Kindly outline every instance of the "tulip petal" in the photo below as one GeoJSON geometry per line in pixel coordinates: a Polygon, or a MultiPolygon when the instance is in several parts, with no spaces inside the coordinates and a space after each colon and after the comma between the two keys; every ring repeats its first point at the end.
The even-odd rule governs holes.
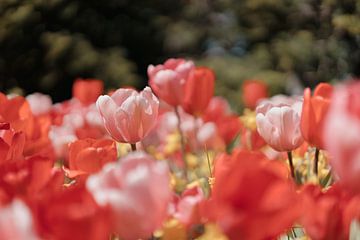
{"type": "Polygon", "coordinates": [[[96,103],[97,108],[99,111],[103,119],[105,128],[108,132],[115,140],[120,142],[124,142],[124,139],[119,132],[116,126],[116,122],[114,116],[115,111],[116,113],[117,106],[115,102],[114,102],[112,98],[106,95],[104,95],[99,97],[96,103]]]}

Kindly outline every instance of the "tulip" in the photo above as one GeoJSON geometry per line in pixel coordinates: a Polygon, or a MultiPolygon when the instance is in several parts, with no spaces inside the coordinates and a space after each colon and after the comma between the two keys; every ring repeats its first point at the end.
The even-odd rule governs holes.
{"type": "Polygon", "coordinates": [[[224,150],[225,148],[225,143],[224,141],[219,134],[216,124],[211,122],[207,122],[207,123],[201,125],[197,131],[197,133],[196,138],[203,148],[208,149],[224,150]]]}
{"type": "Polygon", "coordinates": [[[230,107],[228,103],[224,98],[220,97],[213,97],[210,101],[208,105],[206,110],[202,116],[202,119],[206,122],[213,122],[216,124],[219,134],[226,144],[230,144],[239,133],[241,129],[241,122],[238,116],[232,113],[230,107]]]}
{"type": "Polygon", "coordinates": [[[99,96],[103,93],[104,88],[103,83],[101,80],[93,79],[76,79],[73,85],[73,97],[77,98],[81,103],[85,105],[89,105],[95,102],[99,96]]]}
{"type": "Polygon", "coordinates": [[[332,86],[326,83],[321,83],[314,89],[314,94],[315,95],[311,96],[311,92],[309,88],[305,89],[304,94],[304,99],[301,118],[301,130],[303,137],[309,144],[314,146],[319,149],[324,149],[323,137],[324,121],[330,105],[330,101],[333,88],[332,86]]]}
{"type": "Polygon", "coordinates": [[[62,187],[61,176],[55,175],[47,188],[38,195],[33,196],[36,198],[30,204],[36,224],[36,229],[42,239],[55,239],[59,240],[76,239],[99,240],[108,240],[111,233],[110,228],[110,219],[107,208],[100,207],[96,202],[91,193],[87,190],[85,185],[81,183],[66,188],[62,187]]]}
{"type": "Polygon", "coordinates": [[[330,161],[333,170],[335,174],[344,185],[349,189],[360,194],[360,169],[359,165],[360,159],[360,82],[355,82],[347,85],[338,86],[334,91],[332,98],[332,103],[329,109],[328,115],[325,120],[324,137],[325,145],[331,156],[330,161]]]}
{"type": "Polygon", "coordinates": [[[183,107],[185,111],[195,116],[200,116],[206,109],[214,93],[215,76],[212,70],[208,68],[204,67],[198,67],[190,73],[189,77],[185,85],[185,89],[183,107]]]}
{"type": "Polygon", "coordinates": [[[143,139],[155,125],[158,114],[159,102],[148,86],[141,92],[139,94],[136,90],[119,88],[112,96],[104,95],[99,97],[96,103],[98,109],[102,117],[106,130],[112,137],[114,139],[119,142],[125,142],[133,144],[143,139]]]}
{"type": "MultiPolygon", "coordinates": [[[[300,223],[304,228],[309,237],[314,240],[332,240],[349,239],[349,227],[350,223],[345,223],[345,209],[348,208],[349,201],[351,197],[348,193],[337,184],[332,185],[332,187],[323,191],[320,186],[311,184],[309,185],[304,185],[300,190],[299,195],[299,199],[301,202],[303,211],[300,219],[300,223]]],[[[347,215],[353,216],[357,213],[347,215]]]]}
{"type": "Polygon", "coordinates": [[[264,82],[257,80],[245,80],[242,86],[242,96],[245,107],[252,109],[255,109],[259,100],[263,99],[268,97],[268,90],[267,86],[264,82]]]}
{"type": "Polygon", "coordinates": [[[171,192],[169,182],[169,171],[165,162],[156,161],[150,156],[142,152],[134,152],[119,160],[119,162],[107,164],[102,171],[95,175],[90,176],[87,181],[87,187],[94,197],[97,202],[100,206],[110,206],[113,221],[113,229],[121,238],[126,240],[139,239],[145,239],[151,236],[152,232],[160,227],[167,216],[167,207],[171,199],[171,192]]]}
{"type": "Polygon", "coordinates": [[[47,113],[51,110],[52,106],[52,101],[50,96],[48,95],[43,94],[39,93],[34,93],[27,96],[26,95],[26,100],[27,100],[30,106],[31,110],[34,115],[39,115],[47,113]]]}
{"type": "Polygon", "coordinates": [[[262,138],[273,148],[278,151],[292,151],[301,145],[303,141],[300,130],[300,111],[302,102],[298,99],[280,96],[275,96],[269,100],[265,100],[259,104],[256,110],[257,115],[256,116],[257,129],[262,138]]]}
{"type": "Polygon", "coordinates": [[[35,231],[32,217],[31,212],[27,206],[20,200],[15,200],[7,206],[3,206],[0,210],[0,239],[11,239],[18,240],[23,239],[34,240],[41,239],[37,235],[35,231]]]}
{"type": "Polygon", "coordinates": [[[201,222],[201,216],[199,210],[199,205],[205,200],[205,196],[201,188],[197,186],[196,186],[189,189],[187,189],[181,194],[181,198],[179,200],[176,205],[176,212],[173,214],[175,218],[177,218],[179,221],[187,226],[191,226],[193,224],[197,224],[201,222]]]}
{"type": "Polygon", "coordinates": [[[179,105],[183,102],[185,84],[189,75],[189,74],[194,67],[194,63],[191,61],[187,61],[183,59],[168,59],[163,65],[159,65],[155,66],[151,65],[148,68],[149,84],[156,95],[162,100],[174,107],[179,105]]]}
{"type": "Polygon", "coordinates": [[[92,139],[85,139],[76,141],[70,144],[69,149],[69,168],[66,172],[70,178],[73,178],[81,175],[85,175],[94,173],[101,170],[102,166],[109,162],[116,160],[117,156],[117,152],[115,143],[111,140],[107,139],[98,140],[92,139]]]}
{"type": "Polygon", "coordinates": [[[232,114],[231,109],[227,100],[221,97],[217,96],[213,97],[212,97],[207,107],[207,108],[202,117],[203,118],[205,122],[210,121],[216,122],[221,121],[221,120],[224,116],[228,116],[232,114]]]}
{"type": "Polygon", "coordinates": [[[299,204],[296,198],[295,188],[291,181],[287,178],[287,171],[285,165],[277,161],[270,161],[263,156],[260,152],[253,152],[241,150],[233,152],[231,156],[225,155],[221,155],[215,162],[215,184],[212,193],[212,203],[208,210],[214,212],[213,219],[227,236],[231,239],[255,240],[270,239],[275,239],[293,225],[300,213],[299,204]]]}
{"type": "Polygon", "coordinates": [[[0,198],[0,205],[3,205],[4,203],[8,203],[16,196],[29,199],[37,195],[45,186],[48,182],[51,176],[51,171],[54,163],[51,159],[47,158],[41,157],[37,155],[26,159],[27,160],[15,159],[0,166],[0,187],[1,191],[0,198]]]}

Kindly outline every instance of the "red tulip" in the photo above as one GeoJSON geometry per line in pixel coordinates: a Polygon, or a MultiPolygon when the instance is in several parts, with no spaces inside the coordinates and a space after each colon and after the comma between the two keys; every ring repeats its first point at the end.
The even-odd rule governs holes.
{"type": "Polygon", "coordinates": [[[87,190],[84,185],[77,185],[64,188],[62,182],[57,181],[62,179],[54,178],[52,183],[40,194],[36,195],[30,204],[36,224],[37,231],[41,237],[41,239],[52,239],[63,240],[72,239],[95,240],[108,240],[111,233],[110,228],[110,220],[107,209],[99,206],[91,195],[87,190]]]}
{"type": "Polygon", "coordinates": [[[191,114],[196,116],[200,116],[206,109],[214,93],[215,76],[212,70],[208,68],[204,67],[198,67],[191,72],[187,81],[186,82],[185,87],[183,107],[185,111],[191,114]]]}
{"type": "Polygon", "coordinates": [[[91,104],[96,102],[97,98],[103,93],[104,88],[103,83],[101,80],[93,79],[76,79],[73,85],[73,97],[77,98],[82,104],[87,105],[91,104]]]}
{"type": "Polygon", "coordinates": [[[260,135],[256,129],[254,130],[250,129],[243,127],[245,128],[242,128],[240,133],[241,135],[241,139],[240,137],[241,144],[245,149],[252,150],[259,150],[267,144],[263,138],[260,135]]]}
{"type": "Polygon", "coordinates": [[[232,115],[231,109],[229,104],[226,99],[223,98],[218,96],[213,96],[215,97],[212,97],[207,107],[207,108],[202,117],[203,118],[205,122],[211,121],[216,122],[221,121],[222,117],[232,115]]]}
{"type": "Polygon", "coordinates": [[[219,134],[226,144],[230,144],[239,133],[242,125],[240,120],[238,116],[231,112],[230,107],[228,103],[224,98],[220,97],[213,97],[210,101],[208,105],[206,110],[201,118],[206,122],[213,122],[216,124],[219,134]]]}
{"type": "Polygon", "coordinates": [[[10,140],[14,135],[23,135],[26,140],[22,143],[23,152],[24,156],[31,156],[37,153],[41,153],[42,155],[46,155],[50,157],[52,154],[52,146],[50,145],[49,132],[51,121],[50,116],[46,114],[39,116],[34,116],[32,112],[29,104],[26,99],[20,96],[10,97],[4,95],[0,93],[0,122],[4,123],[8,123],[10,125],[11,131],[4,131],[1,137],[10,145],[10,140]]]}
{"type": "Polygon", "coordinates": [[[215,214],[215,220],[226,235],[231,239],[257,240],[268,239],[274,239],[289,229],[300,214],[299,204],[296,198],[296,194],[294,186],[288,177],[288,171],[285,165],[277,161],[269,161],[260,152],[238,151],[229,156],[223,155],[215,162],[215,184],[212,193],[213,198],[212,209],[215,214]]]}
{"type": "Polygon", "coordinates": [[[315,89],[313,96],[311,96],[311,92],[309,88],[305,89],[304,94],[304,99],[301,118],[301,130],[303,137],[309,144],[314,146],[320,149],[324,149],[323,135],[323,131],[326,117],[330,104],[331,97],[333,88],[330,84],[324,83],[320,83],[315,89]]]}
{"type": "Polygon", "coordinates": [[[243,100],[245,107],[252,109],[255,109],[259,100],[263,99],[268,97],[268,89],[267,85],[263,82],[258,80],[245,80],[242,86],[242,94],[243,100]]]}
{"type": "Polygon", "coordinates": [[[334,185],[328,190],[323,191],[318,185],[305,185],[302,189],[300,195],[300,199],[302,203],[302,215],[299,222],[304,226],[306,233],[314,240],[343,240],[348,239],[349,229],[349,222],[346,227],[343,222],[344,218],[344,212],[347,206],[351,196],[341,189],[338,185],[334,185]]]}
{"type": "Polygon", "coordinates": [[[114,161],[117,159],[117,151],[115,142],[111,140],[107,139],[98,140],[92,139],[85,139],[76,141],[70,144],[69,149],[69,169],[66,170],[68,177],[73,178],[80,175],[86,175],[94,173],[99,171],[106,163],[114,161]]]}
{"type": "Polygon", "coordinates": [[[148,68],[149,84],[154,92],[160,99],[164,101],[168,104],[172,106],[177,106],[181,104],[183,100],[184,96],[184,89],[188,76],[190,72],[194,67],[194,63],[191,61],[187,61],[183,59],[169,59],[162,65],[155,65],[157,66],[150,65],[148,68]]]}
{"type": "Polygon", "coordinates": [[[15,159],[0,166],[0,203],[7,203],[17,196],[20,196],[26,198],[31,198],[35,196],[39,191],[41,191],[48,182],[51,176],[51,172],[53,163],[50,159],[38,156],[34,156],[26,159],[15,159]]]}

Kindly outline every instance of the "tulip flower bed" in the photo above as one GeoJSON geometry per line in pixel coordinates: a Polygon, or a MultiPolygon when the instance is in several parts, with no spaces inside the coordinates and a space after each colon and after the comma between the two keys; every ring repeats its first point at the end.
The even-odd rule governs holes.
{"type": "Polygon", "coordinates": [[[333,86],[321,82],[312,93],[307,88],[302,96],[275,96],[268,98],[267,88],[261,81],[251,80],[243,84],[244,112],[240,116],[233,112],[225,99],[214,95],[215,75],[211,69],[195,66],[193,62],[182,59],[169,59],[164,64],[148,67],[149,85],[139,92],[130,88],[121,88],[104,94],[102,81],[92,79],[76,79],[73,88],[73,99],[53,105],[48,96],[37,93],[25,97],[0,94],[0,239],[70,239],[83,240],[120,239],[126,240],[149,239],[227,239],[258,240],[281,239],[343,240],[359,234],[360,204],[360,83],[353,81],[333,86]]]}

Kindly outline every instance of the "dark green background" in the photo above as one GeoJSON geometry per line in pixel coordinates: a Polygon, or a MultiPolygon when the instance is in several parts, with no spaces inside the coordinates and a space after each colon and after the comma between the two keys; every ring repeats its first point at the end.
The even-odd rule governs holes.
{"type": "Polygon", "coordinates": [[[131,85],[141,88],[147,83],[146,69],[148,65],[160,63],[169,57],[184,57],[194,59],[198,64],[213,67],[217,75],[216,92],[227,97],[233,105],[240,106],[240,85],[243,80],[249,78],[259,78],[270,84],[272,93],[296,90],[297,83],[307,86],[313,86],[320,81],[333,81],[360,75],[360,1],[352,0],[306,0],[302,1],[286,0],[189,0],[185,1],[155,0],[150,1],[140,0],[39,0],[29,1],[1,0],[0,5],[0,89],[4,92],[19,86],[26,95],[37,90],[51,95],[56,102],[70,97],[72,81],[77,77],[92,77],[104,80],[107,88],[131,85]]]}

